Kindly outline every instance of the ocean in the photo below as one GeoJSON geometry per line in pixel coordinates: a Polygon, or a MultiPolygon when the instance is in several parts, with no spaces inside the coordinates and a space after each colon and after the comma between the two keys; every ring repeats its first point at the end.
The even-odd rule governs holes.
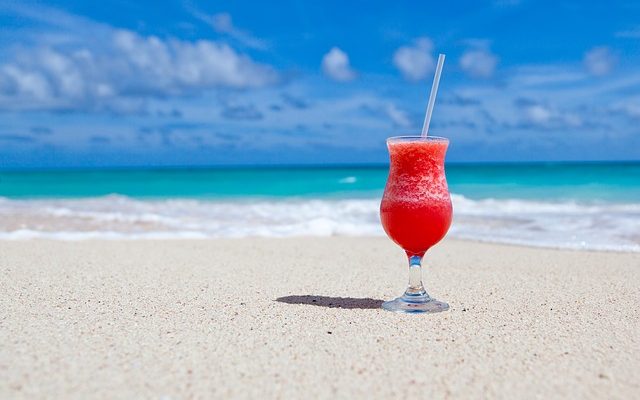
{"type": "MultiPolygon", "coordinates": [[[[0,239],[46,238],[59,239],[116,238],[206,238],[210,237],[384,235],[379,222],[378,209],[388,170],[385,166],[342,167],[287,167],[251,168],[0,171],[0,239]]],[[[454,207],[454,221],[449,235],[453,237],[487,241],[563,248],[640,251],[640,163],[457,164],[447,164],[446,171],[454,207]]]]}

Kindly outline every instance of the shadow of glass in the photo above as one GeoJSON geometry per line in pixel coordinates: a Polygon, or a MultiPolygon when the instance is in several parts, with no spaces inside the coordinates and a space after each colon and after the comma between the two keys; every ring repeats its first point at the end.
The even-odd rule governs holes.
{"type": "Polygon", "coordinates": [[[278,298],[274,301],[290,304],[300,304],[309,305],[332,308],[357,309],[376,309],[381,307],[383,302],[384,301],[370,298],[330,297],[326,296],[308,295],[292,295],[278,298]]]}

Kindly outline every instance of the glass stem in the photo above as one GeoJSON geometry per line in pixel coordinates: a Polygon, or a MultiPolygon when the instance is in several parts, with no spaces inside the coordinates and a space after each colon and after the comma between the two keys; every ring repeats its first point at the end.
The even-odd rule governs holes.
{"type": "Polygon", "coordinates": [[[409,256],[409,284],[407,289],[405,292],[405,296],[409,296],[413,297],[418,296],[428,296],[423,286],[422,279],[422,267],[421,265],[422,257],[418,256],[409,256]]]}

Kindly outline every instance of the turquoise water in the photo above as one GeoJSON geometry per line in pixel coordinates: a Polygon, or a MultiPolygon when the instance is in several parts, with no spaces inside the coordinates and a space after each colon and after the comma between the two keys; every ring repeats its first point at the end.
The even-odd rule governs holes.
{"type": "MultiPolygon", "coordinates": [[[[387,167],[290,168],[280,168],[117,170],[0,172],[0,239],[20,239],[41,238],[71,240],[93,238],[180,238],[384,235],[379,218],[379,205],[387,174],[387,167]]],[[[454,212],[453,223],[448,235],[453,237],[541,246],[630,251],[640,251],[640,163],[542,164],[446,165],[454,212]]]]}
{"type": "MultiPolygon", "coordinates": [[[[293,167],[287,168],[189,169],[128,170],[10,171],[0,172],[0,196],[8,198],[81,198],[117,194],[134,198],[196,198],[205,199],[249,197],[355,198],[377,197],[382,193],[386,179],[387,167],[293,167]]],[[[584,163],[580,164],[505,164],[447,165],[447,175],[451,192],[473,199],[516,199],[640,202],[640,163],[584,163]]]]}

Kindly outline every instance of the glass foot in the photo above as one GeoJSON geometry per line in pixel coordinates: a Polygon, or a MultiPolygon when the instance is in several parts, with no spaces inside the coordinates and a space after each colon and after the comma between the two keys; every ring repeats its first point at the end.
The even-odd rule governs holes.
{"type": "Polygon", "coordinates": [[[449,304],[433,299],[428,294],[420,295],[412,295],[405,293],[404,295],[393,300],[382,303],[382,308],[389,311],[407,313],[433,313],[445,311],[449,309],[449,304]]]}

